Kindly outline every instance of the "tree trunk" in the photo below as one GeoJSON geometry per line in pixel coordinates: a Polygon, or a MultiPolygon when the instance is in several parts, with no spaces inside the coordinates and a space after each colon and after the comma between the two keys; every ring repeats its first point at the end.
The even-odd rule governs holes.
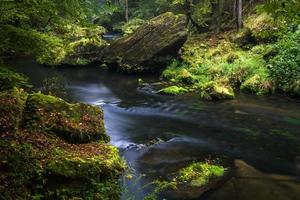
{"type": "Polygon", "coordinates": [[[242,0],[236,0],[237,14],[237,29],[238,31],[243,28],[243,17],[242,19],[243,9],[242,0]]]}
{"type": "Polygon", "coordinates": [[[233,19],[236,19],[237,15],[236,12],[237,14],[237,1],[235,0],[233,0],[233,19]]]}
{"type": "Polygon", "coordinates": [[[129,20],[129,11],[128,4],[128,0],[125,0],[125,20],[127,24],[129,20]]]}

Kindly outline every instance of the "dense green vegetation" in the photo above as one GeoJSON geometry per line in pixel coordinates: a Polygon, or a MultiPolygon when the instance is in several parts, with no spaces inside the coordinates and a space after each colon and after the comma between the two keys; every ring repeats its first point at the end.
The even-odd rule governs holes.
{"type": "Polygon", "coordinates": [[[0,16],[0,37],[1,41],[0,50],[0,54],[9,55],[30,55],[35,57],[38,62],[49,65],[72,64],[81,65],[90,63],[92,60],[86,58],[84,54],[91,53],[89,54],[98,53],[97,49],[106,46],[106,42],[101,39],[101,35],[105,32],[105,28],[91,23],[96,13],[98,3],[95,1],[44,1],[29,0],[31,1],[0,1],[0,16]]]}
{"type": "Polygon", "coordinates": [[[207,184],[208,184],[211,179],[221,177],[224,175],[225,171],[224,167],[208,163],[204,163],[198,162],[199,163],[194,163],[180,170],[178,180],[183,183],[187,183],[191,185],[192,186],[203,186],[207,184]]]}
{"type": "Polygon", "coordinates": [[[103,114],[100,108],[84,104],[70,104],[59,98],[38,93],[26,93],[23,88],[29,90],[28,78],[1,66],[0,82],[3,84],[0,90],[0,131],[1,135],[0,146],[0,166],[1,174],[0,199],[58,199],[81,198],[104,199],[119,199],[121,190],[118,179],[125,167],[123,160],[119,157],[117,148],[107,144],[109,137],[105,132],[103,121],[103,114]]]}
{"type": "MultiPolygon", "coordinates": [[[[109,137],[105,131],[102,109],[81,103],[69,103],[58,97],[61,93],[51,90],[58,90],[63,93],[62,84],[54,79],[47,79],[44,93],[32,91],[27,77],[5,67],[2,60],[25,56],[33,57],[38,63],[48,66],[85,66],[96,61],[100,65],[123,72],[130,73],[158,72],[163,82],[156,91],[160,95],[181,95],[187,93],[195,93],[203,100],[217,100],[234,99],[239,92],[261,95],[282,94],[300,98],[300,1],[294,0],[168,0],[59,0],[0,0],[0,171],[0,199],[119,199],[121,190],[118,180],[125,166],[116,149],[109,144],[109,137]],[[110,41],[104,39],[106,33],[117,33],[122,38],[110,41]]],[[[194,187],[204,188],[224,176],[226,169],[216,164],[198,162],[187,166],[178,172],[177,183],[157,182],[158,187],[148,199],[157,199],[161,191],[175,185],[189,184],[194,187]]],[[[295,135],[281,130],[271,129],[271,136],[284,136],[290,140],[295,140],[295,135]]],[[[292,119],[289,123],[300,124],[292,119]]]]}

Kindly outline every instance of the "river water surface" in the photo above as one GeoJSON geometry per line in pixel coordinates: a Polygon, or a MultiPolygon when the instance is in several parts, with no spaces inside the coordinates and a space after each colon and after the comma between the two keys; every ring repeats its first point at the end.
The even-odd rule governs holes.
{"type": "MultiPolygon", "coordinates": [[[[149,188],[139,189],[151,180],[166,176],[175,169],[188,163],[206,158],[223,157],[233,161],[237,159],[245,161],[250,165],[266,173],[286,174],[295,177],[299,174],[300,138],[300,100],[284,97],[259,97],[248,95],[239,95],[235,100],[216,102],[208,102],[202,101],[195,95],[185,95],[176,97],[162,96],[155,93],[150,85],[139,86],[138,77],[149,83],[159,81],[156,76],[130,76],[104,70],[96,66],[80,67],[51,68],[38,65],[31,60],[23,59],[19,60],[8,61],[8,65],[20,72],[28,75],[35,88],[40,89],[45,78],[61,74],[67,85],[68,95],[71,100],[87,103],[103,107],[104,112],[106,129],[111,138],[111,143],[120,149],[121,154],[132,168],[138,179],[134,181],[124,183],[126,190],[123,195],[125,200],[127,195],[141,200],[149,188]]],[[[204,195],[204,199],[210,199],[210,195],[204,195]]],[[[216,199],[227,199],[224,196],[216,199]]]]}

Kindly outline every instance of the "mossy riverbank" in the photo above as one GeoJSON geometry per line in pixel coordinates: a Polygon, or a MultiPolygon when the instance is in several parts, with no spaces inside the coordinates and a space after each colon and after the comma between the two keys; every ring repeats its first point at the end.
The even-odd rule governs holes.
{"type": "MultiPolygon", "coordinates": [[[[180,87],[184,89],[182,91],[198,93],[201,98],[208,100],[230,99],[234,98],[236,93],[241,92],[259,95],[268,95],[276,93],[283,93],[295,97],[299,96],[299,51],[300,32],[299,27],[294,31],[287,30],[287,26],[277,22],[269,15],[264,13],[259,15],[255,15],[248,18],[245,23],[246,27],[238,34],[234,31],[224,32],[218,35],[212,33],[190,34],[187,41],[181,49],[180,58],[172,61],[167,68],[162,73],[162,78],[170,82],[168,85],[180,87]]],[[[179,94],[176,90],[174,95],[179,94]]]]}
{"type": "Polygon", "coordinates": [[[109,137],[105,132],[103,121],[103,114],[100,108],[82,104],[70,104],[59,98],[39,93],[28,93],[17,86],[29,85],[24,77],[1,66],[1,71],[12,76],[6,76],[4,81],[2,77],[0,82],[5,82],[6,87],[0,93],[1,108],[0,109],[0,165],[1,173],[0,180],[1,184],[0,189],[0,199],[66,199],[75,198],[84,199],[88,198],[93,199],[119,199],[121,189],[118,180],[125,167],[125,163],[120,157],[117,149],[108,143],[109,137]]]}

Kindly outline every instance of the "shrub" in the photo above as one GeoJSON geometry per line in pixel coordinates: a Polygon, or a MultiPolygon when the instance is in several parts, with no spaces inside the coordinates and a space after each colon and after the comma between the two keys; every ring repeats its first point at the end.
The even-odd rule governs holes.
{"type": "Polygon", "coordinates": [[[251,34],[255,39],[258,42],[273,42],[277,40],[282,34],[283,33],[285,28],[284,24],[280,21],[279,20],[275,20],[272,16],[265,13],[261,13],[263,14],[253,16],[246,22],[246,26],[250,29],[251,33],[251,34]]]}
{"type": "Polygon", "coordinates": [[[278,53],[275,57],[270,60],[270,65],[269,70],[270,76],[275,83],[281,91],[293,93],[294,89],[297,85],[296,83],[299,81],[300,77],[300,26],[297,31],[293,33],[290,33],[279,42],[276,47],[278,53]]]}
{"type": "Polygon", "coordinates": [[[26,88],[31,87],[28,81],[28,77],[27,77],[23,75],[12,71],[0,65],[0,91],[3,90],[7,90],[11,89],[15,87],[20,88],[26,88]]]}

